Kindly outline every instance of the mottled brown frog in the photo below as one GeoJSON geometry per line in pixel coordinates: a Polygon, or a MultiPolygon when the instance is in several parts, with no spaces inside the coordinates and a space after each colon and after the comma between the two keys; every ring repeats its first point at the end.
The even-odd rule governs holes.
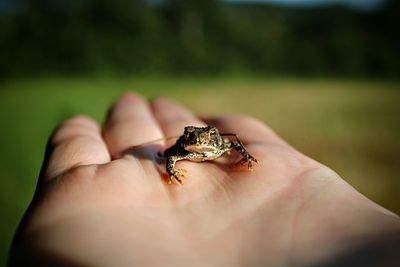
{"type": "Polygon", "coordinates": [[[175,163],[180,160],[187,160],[200,162],[203,161],[213,160],[234,149],[235,149],[244,157],[236,164],[247,164],[247,168],[251,171],[253,162],[258,163],[258,160],[248,153],[242,142],[238,138],[237,134],[231,133],[219,133],[218,129],[212,126],[202,127],[188,126],[184,128],[184,134],[178,138],[175,145],[165,150],[164,155],[167,158],[166,163],[166,169],[169,176],[169,183],[171,184],[174,179],[180,184],[182,184],[182,179],[186,170],[182,169],[175,169],[175,163]],[[236,140],[232,141],[226,138],[222,138],[225,136],[231,136],[236,140]]]}

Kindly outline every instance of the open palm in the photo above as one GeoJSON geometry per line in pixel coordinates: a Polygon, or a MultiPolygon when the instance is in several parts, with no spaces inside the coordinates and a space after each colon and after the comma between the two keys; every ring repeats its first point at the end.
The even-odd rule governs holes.
{"type": "Polygon", "coordinates": [[[344,243],[350,247],[371,236],[399,226],[397,217],[364,197],[326,167],[293,149],[262,123],[252,118],[232,115],[202,121],[181,106],[167,99],[158,99],[149,103],[137,95],[127,94],[118,100],[110,112],[102,132],[94,122],[85,117],[76,117],[63,123],[54,133],[34,199],[17,233],[11,255],[11,262],[21,260],[21,255],[31,263],[80,266],[297,266],[317,263],[341,252],[344,243]],[[172,144],[162,141],[142,146],[138,145],[169,136],[181,135],[184,127],[189,125],[202,126],[208,124],[215,126],[222,132],[238,132],[247,149],[259,162],[251,173],[233,166],[242,157],[236,152],[214,161],[199,163],[180,161],[177,167],[187,169],[185,185],[169,184],[164,165],[157,154],[172,144]]]}

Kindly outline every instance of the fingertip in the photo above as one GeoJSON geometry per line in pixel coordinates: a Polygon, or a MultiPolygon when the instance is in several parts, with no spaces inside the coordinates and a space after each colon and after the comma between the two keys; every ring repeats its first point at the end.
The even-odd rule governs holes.
{"type": "Polygon", "coordinates": [[[181,105],[172,99],[164,96],[158,96],[150,100],[150,104],[153,109],[155,108],[160,109],[171,108],[175,108],[180,106],[181,105]]]}
{"type": "Polygon", "coordinates": [[[225,132],[229,132],[244,136],[253,142],[258,142],[262,140],[275,142],[284,143],[277,133],[264,122],[256,118],[247,115],[239,114],[229,114],[218,117],[202,118],[207,124],[217,127],[221,133],[225,132]]]}
{"type": "Polygon", "coordinates": [[[109,127],[113,124],[124,118],[126,116],[123,114],[130,114],[125,112],[127,110],[131,110],[130,106],[138,106],[143,107],[148,105],[146,99],[141,95],[137,93],[129,91],[125,92],[116,99],[111,106],[108,111],[104,123],[105,128],[109,127]]]}
{"type": "Polygon", "coordinates": [[[204,122],[203,122],[194,114],[188,109],[179,103],[169,98],[163,97],[159,97],[152,100],[150,104],[154,115],[163,131],[165,136],[174,136],[183,132],[184,127],[191,125],[194,126],[205,126],[204,122]]]}
{"type": "Polygon", "coordinates": [[[249,123],[253,124],[257,124],[263,127],[265,127],[269,128],[265,123],[258,119],[254,117],[248,115],[236,113],[232,113],[230,114],[226,114],[219,117],[210,118],[217,122],[218,123],[222,122],[226,122],[238,124],[244,123],[248,124],[249,123]]]}
{"type": "Polygon", "coordinates": [[[119,107],[129,105],[135,105],[139,103],[144,103],[145,99],[140,95],[136,93],[129,91],[127,91],[115,99],[109,108],[107,112],[106,119],[104,123],[106,124],[109,123],[111,117],[119,107]]]}
{"type": "Polygon", "coordinates": [[[99,127],[96,121],[92,118],[88,116],[83,114],[79,114],[79,115],[74,116],[62,122],[59,126],[59,127],[66,126],[84,126],[99,129],[99,127]]]}
{"type": "Polygon", "coordinates": [[[77,115],[70,118],[60,123],[55,129],[50,138],[50,144],[55,145],[66,140],[74,137],[78,135],[84,134],[89,136],[93,136],[97,137],[101,131],[98,124],[95,120],[90,117],[86,115],[77,115]]]}
{"type": "Polygon", "coordinates": [[[146,101],[144,97],[141,95],[135,92],[130,91],[125,91],[120,97],[119,96],[115,102],[115,104],[133,104],[146,101]]]}

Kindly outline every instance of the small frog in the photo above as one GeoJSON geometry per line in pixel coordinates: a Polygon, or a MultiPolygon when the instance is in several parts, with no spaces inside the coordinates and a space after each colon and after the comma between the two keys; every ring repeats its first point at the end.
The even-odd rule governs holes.
{"type": "Polygon", "coordinates": [[[230,152],[232,148],[236,149],[243,157],[237,164],[247,164],[247,168],[251,171],[253,162],[258,163],[258,160],[249,154],[236,134],[232,133],[222,133],[220,134],[217,128],[211,126],[203,127],[188,126],[184,128],[184,134],[178,138],[175,145],[165,150],[164,155],[167,158],[166,163],[166,169],[169,176],[169,184],[171,184],[174,178],[179,184],[183,184],[181,178],[185,178],[183,173],[187,171],[183,169],[175,169],[174,167],[176,162],[180,160],[189,160],[198,162],[210,160],[213,160],[221,156],[226,152],[230,152]],[[230,141],[222,136],[231,136],[235,138],[235,141],[230,141]]]}

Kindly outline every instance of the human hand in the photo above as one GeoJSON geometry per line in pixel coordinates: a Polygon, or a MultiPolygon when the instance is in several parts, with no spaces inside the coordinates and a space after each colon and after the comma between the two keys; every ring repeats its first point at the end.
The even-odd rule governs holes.
{"type": "Polygon", "coordinates": [[[149,102],[136,95],[128,94],[118,100],[110,112],[102,132],[95,122],[85,117],[75,117],[63,123],[52,136],[34,199],[17,233],[11,252],[10,265],[17,265],[25,260],[32,265],[81,266],[305,266],[321,262],[373,237],[399,228],[398,217],[364,197],[328,168],[302,154],[287,144],[264,124],[252,118],[234,115],[213,118],[206,121],[224,132],[239,133],[248,151],[261,162],[251,172],[241,171],[231,165],[241,157],[236,152],[215,161],[200,163],[181,161],[177,164],[188,170],[185,186],[167,184],[164,165],[157,164],[157,151],[172,144],[163,142],[137,148],[135,146],[157,139],[181,134],[184,127],[190,125],[201,126],[207,124],[179,105],[167,99],[159,99],[149,102]]]}

